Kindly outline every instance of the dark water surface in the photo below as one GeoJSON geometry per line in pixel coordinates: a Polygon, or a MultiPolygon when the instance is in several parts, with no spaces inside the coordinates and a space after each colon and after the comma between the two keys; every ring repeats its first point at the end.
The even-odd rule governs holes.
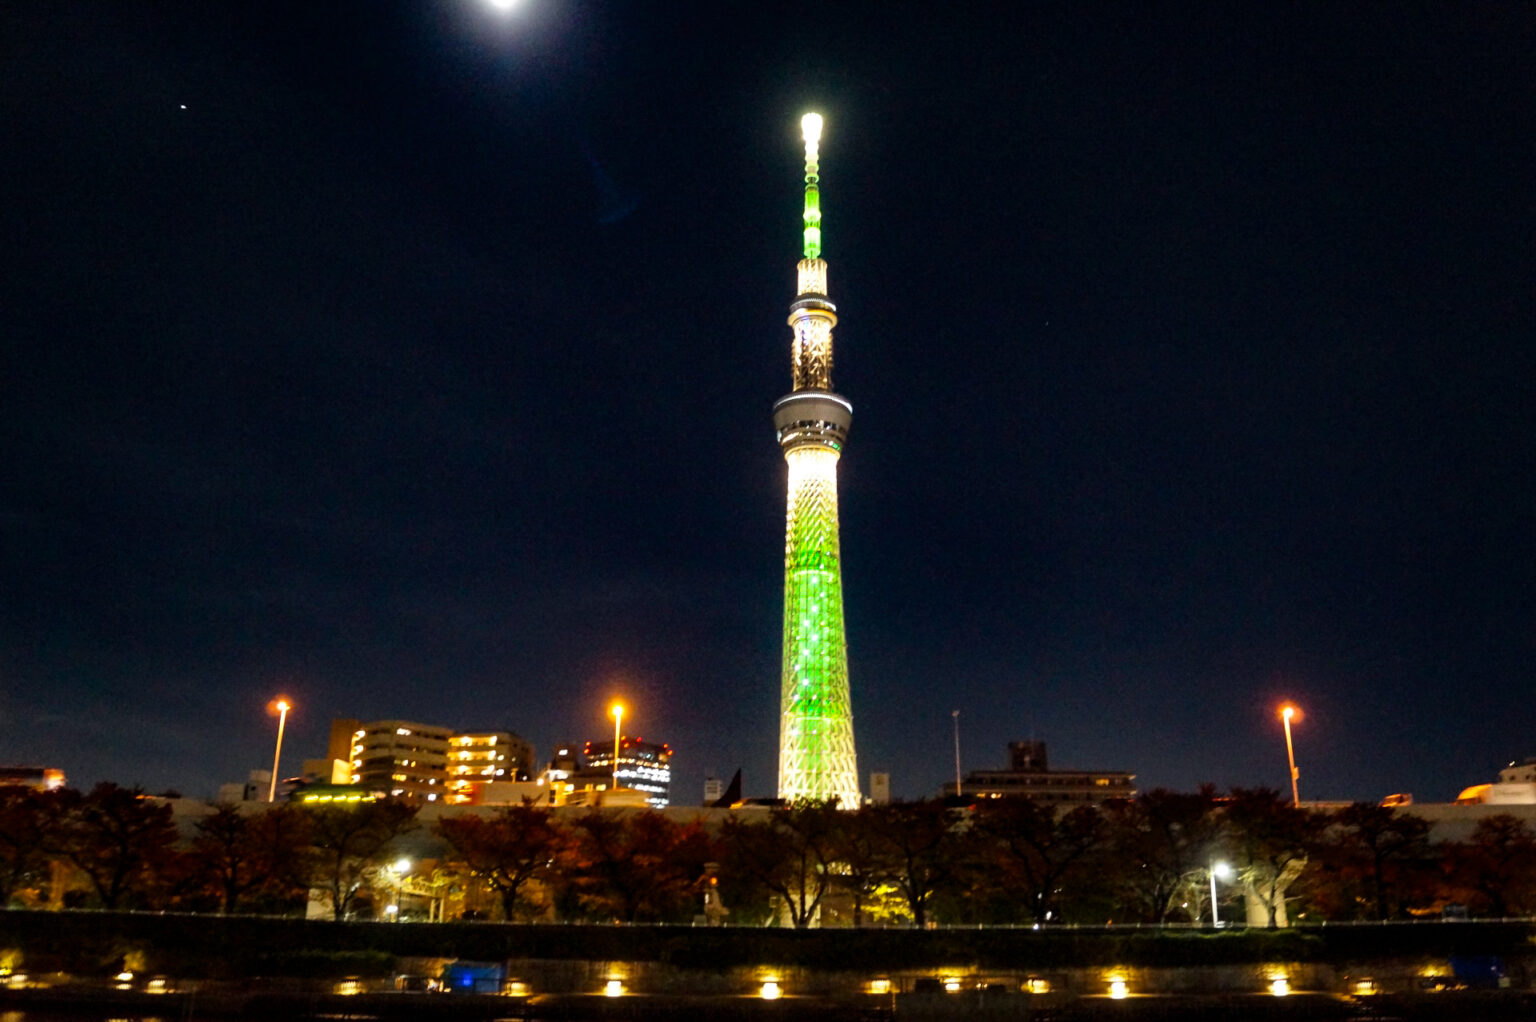
{"type": "MultiPolygon", "coordinates": [[[[610,1001],[602,998],[562,999],[545,1004],[509,1002],[502,1019],[523,1022],[631,1022],[715,1020],[722,1022],[802,1022],[896,1022],[956,1019],[996,1020],[1013,1019],[1047,1022],[1339,1022],[1528,1022],[1536,1019],[1536,993],[1463,991],[1430,995],[1390,996],[1354,999],[1325,994],[1297,994],[1283,998],[1254,995],[1230,996],[1146,996],[1117,1001],[1095,996],[1044,1004],[1027,996],[981,999],[962,997],[907,997],[861,1006],[789,998],[771,1004],[752,998],[651,998],[639,996],[610,1001]]],[[[380,1015],[364,1012],[315,1014],[299,1010],[203,1015],[182,1012],[191,1007],[181,1003],[164,1012],[34,1009],[0,1010],[0,1022],[303,1022],[310,1019],[439,1022],[444,1019],[489,1020],[484,1010],[457,1013],[452,1002],[433,995],[419,1014],[402,1002],[380,1015]]]]}

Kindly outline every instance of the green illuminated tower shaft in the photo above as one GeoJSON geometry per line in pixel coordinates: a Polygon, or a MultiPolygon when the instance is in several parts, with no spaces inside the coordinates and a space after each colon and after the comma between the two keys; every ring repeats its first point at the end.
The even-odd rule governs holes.
{"type": "Polygon", "coordinates": [[[782,675],[780,756],[778,794],[783,799],[836,799],[849,810],[861,804],[856,765],[843,613],[838,530],[837,465],[851,421],[851,404],[832,390],[832,331],[837,321],[835,307],[828,298],[827,265],[821,258],[818,147],[822,118],[809,113],[802,121],[806,145],[804,257],[798,264],[797,298],[791,307],[793,391],[774,404],[774,423],[789,471],[785,558],[784,654],[782,675]]]}

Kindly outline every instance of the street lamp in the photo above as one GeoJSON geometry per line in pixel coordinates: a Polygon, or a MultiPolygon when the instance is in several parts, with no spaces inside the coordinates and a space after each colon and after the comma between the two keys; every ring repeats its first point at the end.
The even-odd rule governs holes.
{"type": "Polygon", "coordinates": [[[1213,861],[1209,870],[1211,893],[1211,908],[1213,928],[1220,928],[1221,924],[1218,911],[1218,902],[1217,880],[1218,876],[1223,880],[1229,880],[1232,875],[1232,868],[1225,862],[1213,861]]]}
{"type": "Polygon", "coordinates": [[[1299,771],[1296,765],[1292,738],[1291,725],[1293,719],[1298,721],[1302,718],[1300,710],[1292,704],[1287,703],[1280,709],[1280,715],[1283,721],[1294,806],[1299,806],[1299,790],[1298,785],[1299,771]]]}
{"type": "Polygon", "coordinates": [[[394,880],[395,893],[394,902],[386,910],[394,922],[399,922],[401,917],[401,906],[403,887],[403,878],[410,871],[411,863],[409,859],[402,857],[390,865],[387,870],[394,880]]]}
{"type": "Polygon", "coordinates": [[[618,788],[619,766],[619,757],[621,738],[621,723],[624,709],[622,704],[615,702],[610,710],[615,720],[615,733],[613,749],[612,776],[612,782],[611,787],[614,793],[618,788]]]}
{"type": "Polygon", "coordinates": [[[290,703],[285,697],[279,696],[271,706],[279,713],[279,724],[276,741],[276,746],[270,782],[268,803],[275,802],[276,787],[279,774],[279,763],[287,712],[292,708],[290,703]]]}

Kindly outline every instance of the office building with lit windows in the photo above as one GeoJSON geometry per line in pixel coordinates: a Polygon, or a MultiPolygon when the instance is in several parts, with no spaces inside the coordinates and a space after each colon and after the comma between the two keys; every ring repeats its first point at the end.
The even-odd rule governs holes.
{"type": "Polygon", "coordinates": [[[337,718],[332,724],[328,757],[342,762],[345,783],[388,796],[418,802],[456,804],[481,802],[485,785],[528,780],[533,766],[533,746],[510,731],[460,731],[447,727],[403,720],[361,721],[337,718]]]}
{"type": "Polygon", "coordinates": [[[416,801],[432,802],[445,799],[448,791],[447,752],[454,732],[449,728],[402,720],[383,720],[359,724],[354,730],[350,750],[350,784],[382,791],[390,796],[416,801]]]}
{"type": "MultiPolygon", "coordinates": [[[[1034,740],[1009,742],[1009,766],[1005,769],[972,771],[963,776],[959,794],[968,799],[1028,798],[1040,802],[1079,804],[1134,798],[1137,793],[1133,783],[1135,773],[1117,770],[1050,769],[1045,742],[1034,740]]],[[[956,795],[955,783],[951,782],[943,785],[943,795],[950,798],[956,795]]]]}
{"type": "Polygon", "coordinates": [[[630,804],[630,798],[653,808],[663,808],[670,804],[670,762],[672,751],[669,745],[623,736],[620,741],[616,793],[614,787],[614,740],[585,742],[579,756],[572,745],[559,746],[545,773],[552,804],[630,804]]]}
{"type": "Polygon", "coordinates": [[[529,781],[532,767],[533,751],[531,744],[511,732],[465,732],[453,735],[449,741],[447,768],[448,802],[457,804],[483,801],[482,794],[489,785],[514,781],[529,781]]]}

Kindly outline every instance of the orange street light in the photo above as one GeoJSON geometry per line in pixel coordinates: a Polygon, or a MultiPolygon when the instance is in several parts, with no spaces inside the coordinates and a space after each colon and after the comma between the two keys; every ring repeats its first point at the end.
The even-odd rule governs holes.
{"type": "Polygon", "coordinates": [[[279,770],[279,764],[286,717],[291,708],[291,704],[286,697],[279,696],[271,706],[279,715],[279,725],[277,733],[276,746],[270,782],[268,802],[275,802],[275,794],[279,770]]]}
{"type": "Polygon", "coordinates": [[[1280,712],[1284,727],[1293,799],[1293,805],[1299,806],[1299,791],[1298,787],[1299,773],[1295,760],[1291,728],[1292,721],[1302,719],[1301,711],[1295,705],[1287,703],[1281,707],[1280,712]]]}
{"type": "Polygon", "coordinates": [[[615,720],[615,732],[612,769],[612,782],[611,787],[614,793],[618,790],[619,757],[621,738],[621,724],[624,708],[622,704],[615,702],[610,710],[615,720]]]}

